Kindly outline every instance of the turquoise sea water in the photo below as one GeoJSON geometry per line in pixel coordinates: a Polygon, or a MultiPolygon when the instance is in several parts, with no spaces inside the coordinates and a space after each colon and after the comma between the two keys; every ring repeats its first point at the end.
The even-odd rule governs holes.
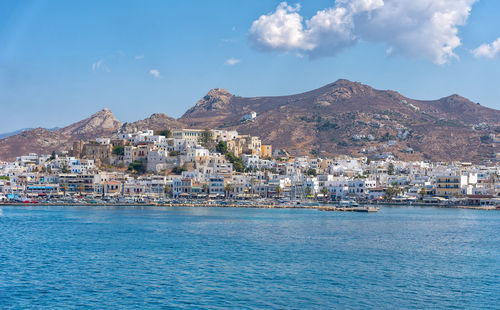
{"type": "Polygon", "coordinates": [[[23,207],[1,207],[0,214],[0,309],[64,309],[87,308],[95,309],[158,308],[212,309],[225,308],[248,309],[340,309],[443,308],[500,308],[500,212],[426,208],[384,208],[375,214],[325,212],[309,210],[196,208],[23,207]]]}

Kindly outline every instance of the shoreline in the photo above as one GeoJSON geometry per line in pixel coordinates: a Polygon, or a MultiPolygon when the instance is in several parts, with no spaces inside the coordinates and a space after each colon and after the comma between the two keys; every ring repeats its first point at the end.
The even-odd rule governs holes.
{"type": "Polygon", "coordinates": [[[390,207],[394,208],[403,207],[426,207],[446,209],[459,209],[482,210],[500,210],[500,208],[492,206],[446,206],[435,204],[361,204],[360,207],[339,207],[331,205],[316,205],[312,206],[300,205],[282,205],[260,204],[250,204],[246,205],[236,204],[217,204],[195,203],[116,203],[105,204],[101,203],[31,203],[9,202],[0,202],[0,206],[25,206],[29,207],[44,206],[73,207],[104,207],[108,206],[113,207],[180,207],[203,208],[243,208],[266,209],[314,209],[322,211],[355,212],[368,212],[365,210],[372,208],[377,208],[377,212],[380,207],[390,207]]]}

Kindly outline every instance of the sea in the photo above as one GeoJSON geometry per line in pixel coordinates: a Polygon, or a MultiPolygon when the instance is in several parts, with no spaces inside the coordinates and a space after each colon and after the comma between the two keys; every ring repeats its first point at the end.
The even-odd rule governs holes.
{"type": "Polygon", "coordinates": [[[331,212],[308,209],[297,209],[117,207],[4,206],[0,207],[0,309],[500,309],[500,212],[458,209],[402,207],[382,209],[376,213],[331,212]]]}

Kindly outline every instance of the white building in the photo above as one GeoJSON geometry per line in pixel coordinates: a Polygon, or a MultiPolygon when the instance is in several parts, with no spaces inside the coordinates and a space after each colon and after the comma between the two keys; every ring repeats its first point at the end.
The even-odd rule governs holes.
{"type": "Polygon", "coordinates": [[[329,194],[330,197],[334,199],[344,199],[347,193],[348,195],[349,191],[349,187],[348,182],[347,180],[340,180],[338,181],[329,181],[325,182],[325,186],[328,190],[329,194]]]}
{"type": "Polygon", "coordinates": [[[374,189],[376,186],[376,181],[374,180],[352,180],[348,181],[349,190],[349,194],[359,196],[367,196],[369,192],[370,189],[374,189]]]}
{"type": "Polygon", "coordinates": [[[73,157],[69,157],[68,159],[69,165],[68,169],[73,173],[78,174],[82,173],[86,173],[96,168],[95,165],[94,160],[78,159],[77,159],[73,157]]]}
{"type": "Polygon", "coordinates": [[[156,149],[148,152],[147,159],[147,171],[152,171],[157,173],[165,169],[166,168],[165,166],[167,162],[168,158],[168,151],[167,151],[163,149],[156,149]]]}
{"type": "Polygon", "coordinates": [[[209,191],[210,195],[216,195],[223,196],[224,194],[224,177],[222,176],[213,176],[209,178],[209,191]]]}
{"type": "Polygon", "coordinates": [[[220,141],[227,141],[236,139],[238,136],[238,132],[236,131],[216,130],[212,130],[215,141],[219,142],[220,141]]]}
{"type": "Polygon", "coordinates": [[[257,117],[257,113],[253,111],[249,113],[244,115],[242,118],[242,121],[248,121],[253,120],[257,117]]]}
{"type": "Polygon", "coordinates": [[[206,157],[210,154],[209,150],[206,149],[199,145],[194,145],[196,146],[191,146],[187,148],[186,155],[186,161],[190,162],[194,162],[198,159],[202,157],[206,157]]]}

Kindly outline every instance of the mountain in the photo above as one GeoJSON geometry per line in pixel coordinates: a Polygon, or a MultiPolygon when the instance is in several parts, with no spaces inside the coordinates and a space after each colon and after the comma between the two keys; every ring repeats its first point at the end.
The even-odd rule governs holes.
{"type": "Polygon", "coordinates": [[[10,136],[16,135],[23,132],[24,131],[31,130],[34,128],[25,128],[21,129],[14,131],[6,133],[4,133],[0,134],[0,140],[6,138],[10,136]]]}
{"type": "Polygon", "coordinates": [[[38,128],[24,131],[18,134],[0,140],[0,158],[3,160],[13,160],[18,156],[30,153],[49,154],[53,151],[68,150],[72,147],[72,142],[80,139],[85,140],[93,139],[102,136],[108,136],[120,128],[122,124],[117,120],[109,109],[106,108],[83,120],[65,127],[53,131],[42,128],[38,128]]]}
{"type": "Polygon", "coordinates": [[[468,161],[479,161],[492,157],[494,153],[500,151],[485,138],[488,134],[500,131],[500,111],[484,107],[458,95],[451,96],[431,101],[413,100],[391,90],[378,90],[363,84],[346,80],[339,80],[321,88],[300,94],[285,96],[247,98],[236,96],[223,89],[214,89],[201,99],[178,120],[191,127],[234,129],[243,134],[259,135],[265,144],[271,144],[276,148],[284,148],[296,154],[318,154],[322,156],[346,154],[360,156],[360,151],[371,156],[383,153],[391,152],[399,159],[428,159],[438,161],[463,160],[468,161]],[[252,111],[257,112],[258,116],[254,121],[241,122],[242,116],[252,111]]]}
{"type": "Polygon", "coordinates": [[[81,139],[88,140],[103,136],[109,136],[116,132],[133,132],[145,129],[160,130],[178,128],[207,128],[236,130],[241,133],[259,136],[265,144],[272,144],[274,148],[282,148],[293,154],[306,155],[332,156],[346,154],[357,156],[363,155],[375,158],[381,154],[392,153],[397,159],[414,160],[450,161],[455,160],[479,162],[493,157],[495,153],[500,153],[499,145],[490,140],[489,135],[500,133],[500,111],[482,106],[458,95],[453,95],[436,100],[426,101],[411,99],[391,90],[378,90],[363,84],[346,80],[339,80],[323,87],[304,93],[286,96],[262,97],[247,98],[234,95],[225,89],[217,88],[210,91],[179,119],[156,113],[145,119],[121,125],[109,109],[105,109],[80,122],[52,131],[41,128],[27,130],[0,140],[0,160],[12,160],[17,156],[34,152],[48,154],[55,150],[69,150],[73,141],[81,139]],[[255,111],[258,116],[253,120],[243,122],[241,117],[255,111]]]}
{"type": "MultiPolygon", "coordinates": [[[[12,132],[4,133],[0,134],[0,140],[3,139],[4,139],[10,136],[16,135],[25,131],[35,129],[33,128],[24,128],[12,132]]],[[[52,128],[46,130],[53,131],[59,129],[59,127],[56,127],[52,128]]]]}
{"type": "Polygon", "coordinates": [[[186,125],[178,121],[174,118],[170,117],[166,114],[159,113],[155,113],[148,118],[134,122],[130,123],[125,123],[122,125],[121,132],[127,133],[131,133],[139,131],[148,129],[155,130],[160,130],[178,128],[184,128],[186,125]]]}

